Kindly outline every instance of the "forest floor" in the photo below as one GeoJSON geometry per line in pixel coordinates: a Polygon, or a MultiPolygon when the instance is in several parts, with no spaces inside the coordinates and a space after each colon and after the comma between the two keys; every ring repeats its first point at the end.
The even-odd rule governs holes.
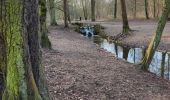
{"type": "MultiPolygon", "coordinates": [[[[157,26],[158,21],[152,20],[129,20],[129,25],[132,30],[134,30],[135,31],[131,32],[130,36],[127,37],[121,40],[123,44],[127,45],[131,47],[147,47],[155,33],[157,26]]],[[[94,22],[86,21],[82,21],[82,23],[84,23],[99,24],[105,27],[105,32],[110,36],[115,36],[122,32],[122,21],[117,20],[115,21],[102,21],[94,22]]],[[[159,50],[163,50],[170,51],[170,21],[168,21],[164,30],[162,38],[160,44],[158,48],[159,50]]]]}
{"type": "Polygon", "coordinates": [[[55,27],[51,27],[49,36],[52,43],[52,50],[43,50],[43,64],[45,67],[45,71],[49,90],[51,97],[55,100],[170,100],[170,81],[160,78],[155,75],[151,73],[142,71],[140,68],[140,66],[127,63],[127,62],[114,57],[114,55],[102,49],[91,40],[84,37],[80,35],[80,34],[68,29],[64,29],[63,26],[59,26],[55,27]]]}

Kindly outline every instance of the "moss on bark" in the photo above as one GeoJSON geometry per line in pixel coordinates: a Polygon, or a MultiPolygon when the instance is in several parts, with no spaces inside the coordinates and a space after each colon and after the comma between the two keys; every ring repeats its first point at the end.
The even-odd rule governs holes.
{"type": "Polygon", "coordinates": [[[46,24],[46,14],[47,10],[46,5],[46,0],[41,0],[39,1],[40,9],[40,23],[41,37],[41,44],[42,48],[46,48],[51,49],[51,43],[48,37],[48,32],[46,24]]]}
{"type": "Polygon", "coordinates": [[[153,38],[151,41],[152,42],[148,45],[150,46],[148,47],[142,62],[141,65],[142,63],[142,69],[144,70],[148,70],[149,66],[154,55],[155,51],[157,48],[160,42],[163,31],[167,20],[168,16],[170,12],[170,2],[169,0],[165,0],[165,5],[161,18],[159,20],[158,25],[155,36],[153,38]]]}
{"type": "MultiPolygon", "coordinates": [[[[34,21],[29,19],[28,15],[31,13],[36,16],[35,12],[29,12],[32,11],[31,5],[38,1],[36,0],[24,0],[26,1],[20,0],[6,0],[5,2],[4,0],[0,8],[0,12],[4,11],[3,12],[3,17],[1,17],[0,24],[0,30],[1,28],[0,34],[1,38],[3,38],[5,46],[5,52],[6,58],[5,63],[6,65],[4,69],[6,69],[5,80],[5,90],[3,94],[2,100],[42,100],[38,90],[37,85],[35,82],[31,63],[30,59],[30,55],[28,41],[29,28],[25,26],[32,26],[30,21],[34,21]]],[[[32,32],[36,32],[38,34],[37,28],[34,29],[36,30],[32,30],[32,32]]],[[[35,9],[39,7],[34,5],[35,9]]],[[[35,25],[38,27],[38,24],[35,25]]]]}

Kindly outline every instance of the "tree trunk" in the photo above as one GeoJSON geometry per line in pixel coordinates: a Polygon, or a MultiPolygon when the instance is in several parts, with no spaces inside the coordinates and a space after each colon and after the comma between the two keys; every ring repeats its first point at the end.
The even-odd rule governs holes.
{"type": "Polygon", "coordinates": [[[121,0],[121,4],[122,12],[123,26],[123,31],[121,32],[126,33],[128,33],[130,29],[129,27],[127,15],[126,9],[126,5],[125,0],[121,0]]]}
{"type": "Polygon", "coordinates": [[[115,0],[114,7],[114,17],[116,20],[117,16],[117,0],[115,0]]]}
{"type": "Polygon", "coordinates": [[[71,21],[70,10],[68,2],[67,3],[67,13],[68,21],[71,25],[71,21]]]}
{"type": "Polygon", "coordinates": [[[145,13],[146,19],[149,19],[148,10],[148,0],[145,0],[145,13]]]}
{"type": "Polygon", "coordinates": [[[57,25],[56,19],[56,15],[55,11],[56,13],[55,8],[55,7],[54,3],[55,5],[54,0],[48,0],[49,4],[49,8],[50,16],[50,25],[53,25],[51,26],[55,25],[54,26],[57,25]]]}
{"type": "Polygon", "coordinates": [[[91,0],[91,14],[92,18],[91,16],[92,21],[95,21],[95,3],[96,1],[95,0],[91,0]]]}
{"type": "Polygon", "coordinates": [[[51,49],[51,43],[48,37],[48,32],[46,24],[46,15],[47,11],[46,4],[46,0],[39,0],[40,12],[40,24],[41,38],[41,44],[42,48],[46,48],[51,49]]]}
{"type": "Polygon", "coordinates": [[[87,10],[86,0],[82,0],[81,2],[82,2],[83,11],[85,20],[87,20],[88,15],[87,10]]]}
{"type": "MultiPolygon", "coordinates": [[[[6,67],[6,63],[5,65],[6,60],[5,56],[6,57],[5,53],[6,54],[5,50],[6,52],[5,47],[5,42],[4,41],[6,40],[3,40],[3,36],[1,36],[2,34],[2,30],[0,30],[0,98],[2,98],[2,96],[5,86],[5,78],[4,80],[6,73],[5,74],[6,70],[5,72],[6,67]]],[[[0,19],[1,21],[2,16],[0,15],[1,16],[0,19]]]]}
{"type": "Polygon", "coordinates": [[[153,0],[153,9],[154,13],[153,16],[155,19],[156,15],[156,0],[153,0]]]}
{"type": "Polygon", "coordinates": [[[162,15],[160,19],[159,20],[158,25],[155,36],[153,38],[149,46],[150,47],[148,47],[142,62],[141,65],[142,63],[142,69],[144,70],[148,70],[149,66],[154,55],[155,51],[157,48],[160,42],[163,31],[166,24],[167,19],[170,12],[170,0],[165,0],[165,7],[164,7],[162,15]]]}
{"type": "Polygon", "coordinates": [[[138,1],[134,0],[134,18],[136,18],[136,12],[137,6],[137,2],[138,1]]]}
{"type": "Polygon", "coordinates": [[[68,1],[67,0],[63,0],[64,6],[64,20],[65,28],[68,28],[69,27],[68,22],[68,3],[67,5],[68,1]]]}
{"type": "Polygon", "coordinates": [[[5,47],[5,51],[6,59],[4,69],[6,69],[5,76],[5,86],[6,86],[4,91],[2,100],[42,100],[42,99],[39,93],[37,86],[39,86],[39,69],[40,62],[41,62],[39,58],[40,56],[39,39],[39,34],[38,36],[39,30],[38,5],[38,0],[9,0],[3,1],[1,0],[1,4],[0,11],[2,15],[0,22],[0,34],[1,37],[4,41],[5,47]]]}

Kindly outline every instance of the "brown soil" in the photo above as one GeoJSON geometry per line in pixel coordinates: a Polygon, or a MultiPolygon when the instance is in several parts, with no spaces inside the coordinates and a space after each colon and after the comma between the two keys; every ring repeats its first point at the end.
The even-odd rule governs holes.
{"type": "Polygon", "coordinates": [[[140,66],[130,64],[125,61],[115,58],[112,54],[107,52],[99,47],[99,46],[95,44],[90,40],[84,37],[79,34],[68,29],[65,29],[60,26],[50,28],[50,32],[49,36],[52,43],[53,50],[43,50],[43,64],[45,67],[46,76],[50,94],[54,100],[170,100],[170,81],[159,78],[155,75],[148,72],[141,71],[140,66]]]}

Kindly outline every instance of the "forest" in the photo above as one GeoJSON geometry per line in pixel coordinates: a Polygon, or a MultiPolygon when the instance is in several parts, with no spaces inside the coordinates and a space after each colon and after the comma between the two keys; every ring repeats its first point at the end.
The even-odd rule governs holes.
{"type": "Polygon", "coordinates": [[[0,0],[0,100],[170,100],[170,0],[0,0]]]}

